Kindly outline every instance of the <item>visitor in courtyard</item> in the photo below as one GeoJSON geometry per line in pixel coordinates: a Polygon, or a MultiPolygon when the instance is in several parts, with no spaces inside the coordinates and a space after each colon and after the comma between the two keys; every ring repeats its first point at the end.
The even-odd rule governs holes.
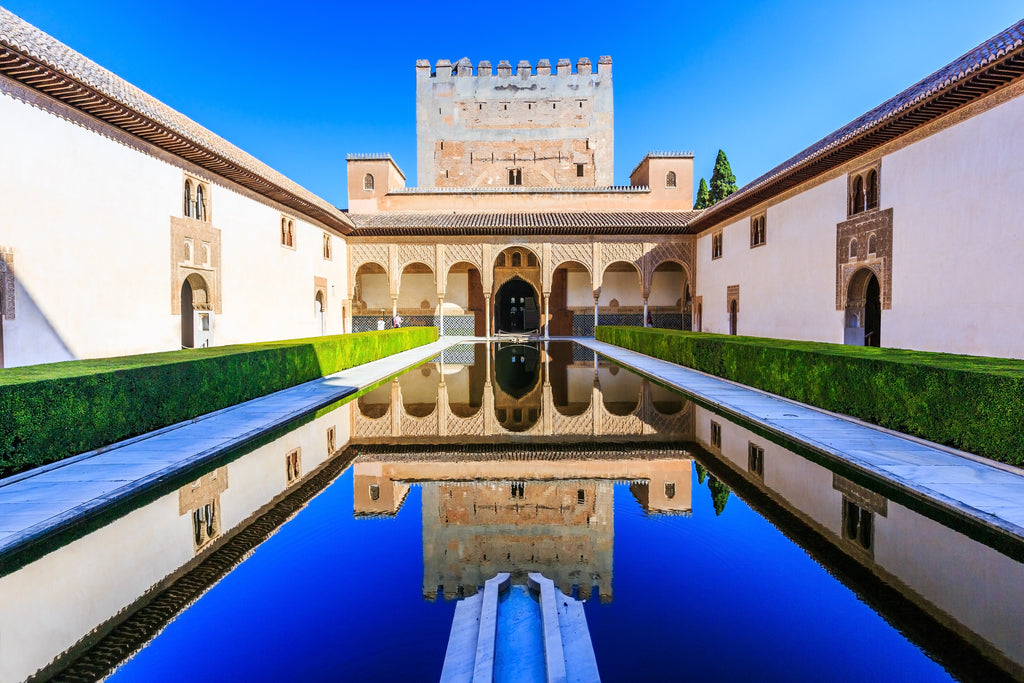
{"type": "Polygon", "coordinates": [[[396,313],[393,318],[392,323],[393,328],[400,328],[402,325],[402,317],[396,313]]]}
{"type": "Polygon", "coordinates": [[[647,328],[653,328],[654,326],[653,318],[652,314],[648,311],[645,324],[647,328]]]}
{"type": "Polygon", "coordinates": [[[382,332],[385,328],[385,323],[384,319],[381,315],[377,322],[377,330],[382,332]]]}

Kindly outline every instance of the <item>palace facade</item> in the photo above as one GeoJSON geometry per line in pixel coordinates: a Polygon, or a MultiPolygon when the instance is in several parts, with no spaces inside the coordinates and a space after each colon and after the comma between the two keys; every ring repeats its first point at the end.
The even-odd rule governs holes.
{"type": "Polygon", "coordinates": [[[373,329],[400,314],[406,323],[439,325],[445,334],[487,336],[509,333],[543,337],[592,334],[594,324],[653,324],[657,327],[1024,358],[1024,305],[1017,296],[1024,243],[1016,234],[1024,202],[1018,189],[1024,176],[1024,22],[1017,24],[773,169],[708,210],[692,211],[693,155],[683,152],[650,153],[638,162],[626,187],[613,187],[614,116],[611,59],[528,63],[416,62],[417,175],[421,186],[406,187],[404,173],[388,154],[348,157],[348,211],[338,209],[236,147],[8,12],[0,8],[0,182],[4,199],[0,233],[0,365],[6,366],[373,329]]]}

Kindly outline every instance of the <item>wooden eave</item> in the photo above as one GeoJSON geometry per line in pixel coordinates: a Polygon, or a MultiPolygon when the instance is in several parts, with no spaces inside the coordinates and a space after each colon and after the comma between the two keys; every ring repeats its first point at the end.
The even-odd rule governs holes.
{"type": "Polygon", "coordinates": [[[212,173],[230,180],[260,195],[277,202],[342,234],[351,233],[353,226],[340,210],[335,214],[325,209],[215,151],[170,129],[166,126],[119,102],[83,83],[5,45],[0,45],[0,73],[94,118],[113,126],[212,173]]]}

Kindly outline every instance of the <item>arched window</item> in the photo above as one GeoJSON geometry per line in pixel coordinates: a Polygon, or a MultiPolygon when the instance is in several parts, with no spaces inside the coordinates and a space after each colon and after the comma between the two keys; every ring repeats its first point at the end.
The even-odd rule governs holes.
{"type": "Polygon", "coordinates": [[[871,234],[868,239],[867,251],[869,255],[874,255],[877,253],[876,248],[876,238],[875,234],[871,234]]]}
{"type": "Polygon", "coordinates": [[[850,211],[851,215],[864,211],[864,192],[863,179],[861,176],[857,176],[853,182],[851,190],[851,209],[850,211]]]}
{"type": "Polygon", "coordinates": [[[506,255],[502,252],[498,257],[495,265],[498,267],[506,267],[506,255]]]}
{"type": "Polygon", "coordinates": [[[284,216],[281,219],[281,245],[287,245],[287,220],[284,216]]]}
{"type": "Polygon", "coordinates": [[[867,195],[866,200],[866,209],[874,209],[878,207],[879,200],[878,175],[875,170],[870,170],[867,176],[867,186],[866,191],[867,195]]]}
{"type": "Polygon", "coordinates": [[[512,253],[512,259],[511,263],[512,267],[522,267],[522,255],[519,251],[512,253]]]}
{"type": "Polygon", "coordinates": [[[187,180],[186,179],[184,187],[184,217],[192,217],[193,212],[192,197],[192,188],[191,181],[187,180]]]}
{"type": "Polygon", "coordinates": [[[857,252],[858,244],[856,239],[851,239],[849,246],[848,257],[851,259],[857,259],[857,252]]]}
{"type": "Polygon", "coordinates": [[[374,178],[371,174],[367,173],[364,177],[363,186],[364,191],[370,191],[374,190],[374,178]]]}
{"type": "Polygon", "coordinates": [[[192,244],[191,240],[186,239],[184,245],[184,261],[187,263],[191,263],[193,259],[192,252],[192,244]]]}
{"type": "Polygon", "coordinates": [[[202,185],[197,183],[195,205],[195,217],[199,220],[206,220],[205,201],[203,187],[202,185]]]}
{"type": "Polygon", "coordinates": [[[674,171],[669,171],[666,175],[665,186],[668,188],[675,188],[677,185],[677,180],[676,175],[674,171]]]}
{"type": "Polygon", "coordinates": [[[537,260],[536,255],[531,252],[527,253],[527,267],[537,267],[537,260]]]}

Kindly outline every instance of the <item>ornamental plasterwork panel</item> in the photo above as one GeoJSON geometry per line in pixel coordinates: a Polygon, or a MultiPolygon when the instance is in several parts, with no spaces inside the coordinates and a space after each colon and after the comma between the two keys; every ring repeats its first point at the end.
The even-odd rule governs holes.
{"type": "Polygon", "coordinates": [[[562,435],[592,435],[594,432],[594,418],[593,407],[591,404],[584,413],[574,416],[565,416],[552,407],[553,414],[552,423],[552,433],[562,435]]]}
{"type": "Polygon", "coordinates": [[[836,310],[843,311],[846,307],[850,283],[854,275],[863,268],[871,270],[878,279],[882,310],[890,310],[892,306],[892,275],[893,209],[888,209],[861,213],[846,221],[837,224],[836,251],[836,310]],[[869,254],[869,242],[874,236],[874,251],[869,254]],[[851,240],[857,240],[852,255],[851,251],[851,240]]]}
{"type": "Polygon", "coordinates": [[[414,262],[418,262],[427,266],[436,273],[436,251],[434,245],[430,244],[400,244],[398,247],[398,275],[402,272],[407,265],[414,262]]]}
{"type": "Polygon", "coordinates": [[[400,433],[403,436],[436,436],[438,432],[438,414],[435,406],[435,410],[425,417],[413,417],[402,411],[400,433]]]}
{"type": "Polygon", "coordinates": [[[447,435],[454,436],[480,435],[484,434],[484,410],[478,410],[473,416],[466,418],[459,417],[449,411],[446,416],[447,422],[447,435]]]}
{"type": "Polygon", "coordinates": [[[386,273],[389,269],[389,257],[388,248],[387,244],[370,243],[365,244],[354,244],[349,246],[351,270],[351,277],[350,282],[355,283],[356,274],[360,266],[370,263],[375,263],[383,268],[386,273]]]}
{"type": "Polygon", "coordinates": [[[16,311],[15,308],[15,277],[11,265],[14,259],[13,251],[6,249],[0,249],[0,297],[0,312],[6,320],[14,320],[16,311]]]}
{"type": "Polygon", "coordinates": [[[641,271],[644,248],[643,243],[612,242],[602,244],[600,270],[603,272],[611,263],[619,261],[623,261],[634,264],[641,271]]]}
{"type": "Polygon", "coordinates": [[[546,272],[546,281],[551,283],[554,270],[567,261],[575,261],[581,263],[593,273],[593,250],[591,245],[587,243],[553,243],[551,247],[551,257],[546,272]]]}
{"type": "Polygon", "coordinates": [[[483,258],[481,245],[467,244],[446,244],[444,248],[445,256],[443,272],[446,277],[450,269],[459,262],[468,262],[475,266],[479,271],[483,271],[483,258]]]}
{"type": "MultiPolygon", "coordinates": [[[[661,264],[667,262],[677,262],[684,266],[688,280],[693,278],[694,269],[692,244],[685,242],[668,242],[651,245],[644,259],[643,276],[643,291],[648,294],[652,286],[654,270],[661,264]]],[[[695,288],[695,282],[689,280],[688,284],[692,292],[695,288]]]]}
{"type": "Polygon", "coordinates": [[[390,410],[379,418],[371,418],[366,416],[357,408],[355,412],[354,429],[353,428],[354,436],[361,438],[383,438],[392,436],[392,423],[390,410]]]}

